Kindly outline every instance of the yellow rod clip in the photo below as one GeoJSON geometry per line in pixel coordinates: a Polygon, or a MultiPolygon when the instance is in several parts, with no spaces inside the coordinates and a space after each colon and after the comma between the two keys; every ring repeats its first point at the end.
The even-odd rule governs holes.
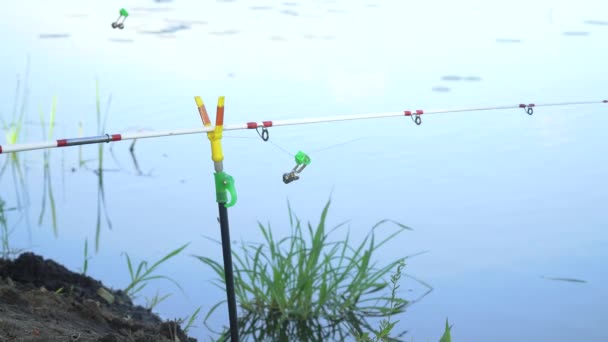
{"type": "MultiPolygon", "coordinates": [[[[214,129],[206,133],[211,144],[212,160],[215,162],[221,162],[224,158],[222,149],[221,140],[223,133],[224,111],[225,96],[219,96],[216,115],[216,123],[214,129]]],[[[207,128],[212,125],[201,97],[195,95],[195,101],[197,105],[201,119],[207,128]]]]}
{"type": "Polygon", "coordinates": [[[211,143],[212,157],[213,162],[220,162],[224,159],[221,142],[222,137],[223,133],[224,111],[224,103],[225,99],[224,96],[220,96],[218,100],[217,110],[216,115],[216,120],[215,127],[213,132],[208,132],[208,137],[211,143]]]}
{"type": "Polygon", "coordinates": [[[208,115],[204,104],[200,96],[195,96],[195,101],[197,105],[201,119],[206,127],[211,125],[211,122],[208,115]]]}

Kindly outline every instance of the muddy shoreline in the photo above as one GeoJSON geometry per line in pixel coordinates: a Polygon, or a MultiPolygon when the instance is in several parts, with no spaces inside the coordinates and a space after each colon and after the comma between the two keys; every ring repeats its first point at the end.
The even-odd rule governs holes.
{"type": "Polygon", "coordinates": [[[73,272],[52,260],[48,260],[32,253],[24,253],[13,260],[0,259],[0,342],[11,341],[60,341],[141,342],[198,341],[187,336],[176,321],[164,321],[158,316],[146,308],[134,304],[124,292],[105,287],[102,282],[85,275],[73,272]]]}

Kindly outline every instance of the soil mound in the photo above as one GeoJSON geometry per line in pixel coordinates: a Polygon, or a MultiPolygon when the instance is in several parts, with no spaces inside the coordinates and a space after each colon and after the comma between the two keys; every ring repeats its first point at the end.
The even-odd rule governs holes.
{"type": "Polygon", "coordinates": [[[99,281],[87,276],[69,271],[63,266],[51,260],[46,260],[32,253],[24,253],[14,260],[0,259],[0,342],[11,341],[62,341],[71,342],[82,341],[117,342],[177,342],[196,341],[196,339],[187,337],[176,321],[163,321],[148,309],[134,305],[129,297],[122,291],[108,289],[99,281]]]}

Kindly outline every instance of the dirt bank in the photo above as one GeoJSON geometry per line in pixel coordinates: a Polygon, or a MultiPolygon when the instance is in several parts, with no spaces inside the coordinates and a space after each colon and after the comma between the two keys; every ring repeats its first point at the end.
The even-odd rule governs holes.
{"type": "Polygon", "coordinates": [[[14,260],[0,259],[0,342],[11,341],[85,341],[116,342],[129,341],[146,342],[177,341],[184,342],[197,340],[187,337],[176,322],[170,321],[163,322],[159,317],[143,307],[134,305],[128,296],[121,291],[111,290],[95,279],[72,272],[56,262],[31,253],[24,253],[14,260]]]}

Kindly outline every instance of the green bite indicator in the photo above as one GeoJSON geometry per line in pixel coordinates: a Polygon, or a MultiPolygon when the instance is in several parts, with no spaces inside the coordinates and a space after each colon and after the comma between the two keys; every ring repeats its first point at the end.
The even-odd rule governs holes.
{"type": "Polygon", "coordinates": [[[129,15],[127,11],[123,8],[121,8],[119,12],[120,16],[118,17],[117,21],[112,23],[112,28],[114,28],[114,29],[118,27],[120,29],[124,29],[124,22],[129,15]],[[121,20],[122,18],[122,22],[121,20]]]}
{"type": "Polygon", "coordinates": [[[296,166],[292,170],[291,172],[285,173],[283,175],[283,183],[287,184],[299,179],[299,173],[301,173],[305,167],[311,163],[310,157],[302,151],[298,151],[295,157],[296,166]]]}

